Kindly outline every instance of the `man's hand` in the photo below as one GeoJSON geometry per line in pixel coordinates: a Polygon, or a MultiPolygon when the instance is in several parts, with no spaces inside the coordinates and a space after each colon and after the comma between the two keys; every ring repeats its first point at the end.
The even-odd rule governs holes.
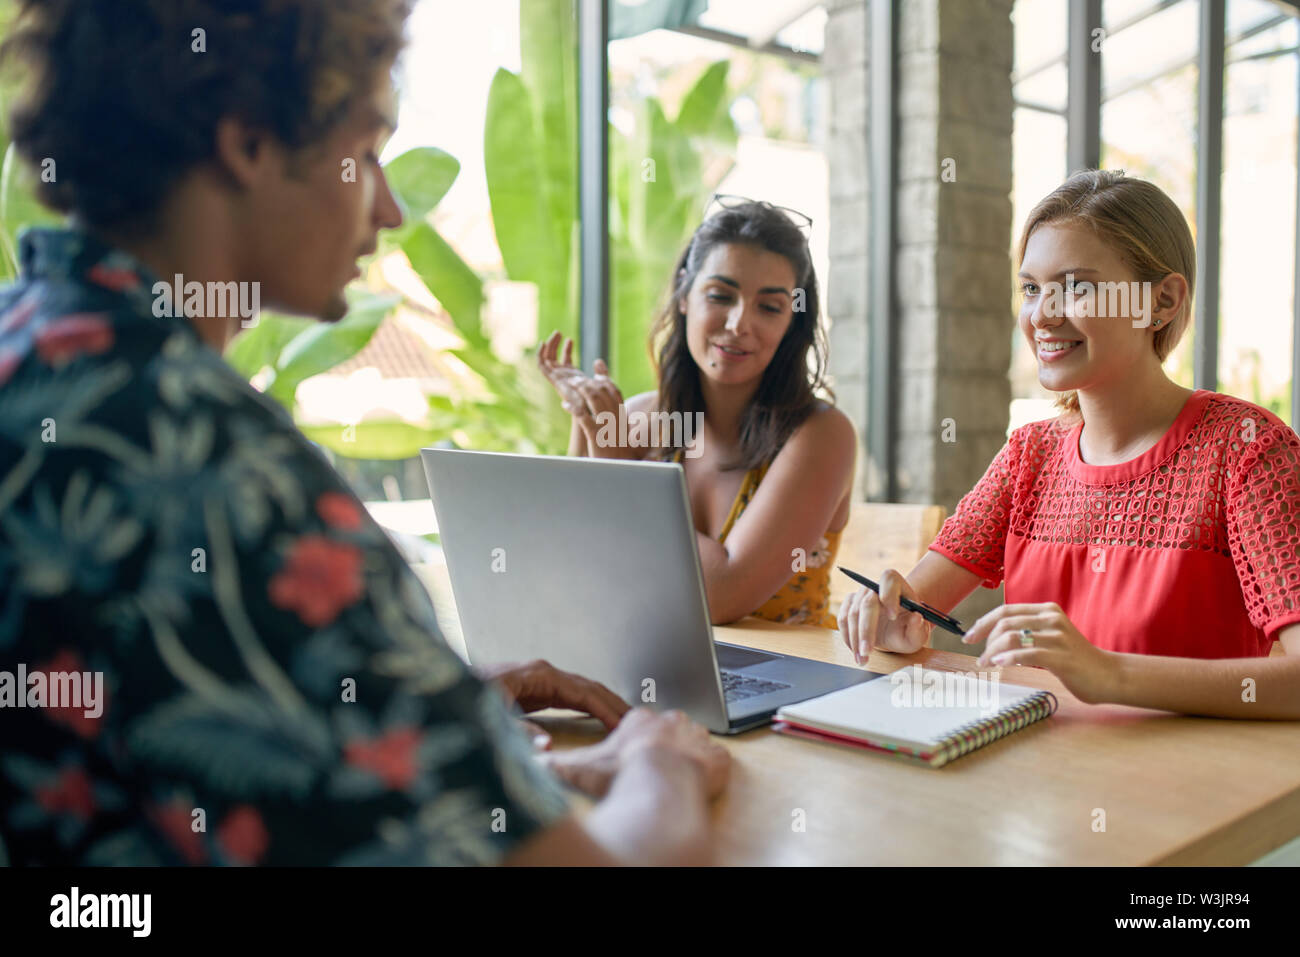
{"type": "Polygon", "coordinates": [[[706,798],[712,799],[720,795],[725,788],[729,777],[731,759],[728,751],[712,737],[707,728],[693,721],[679,710],[657,713],[641,707],[630,712],[608,738],[620,751],[620,768],[648,757],[656,761],[687,762],[700,774],[706,798]]]}
{"type": "Polygon", "coordinates": [[[542,659],[529,662],[487,666],[476,669],[479,676],[500,686],[510,700],[526,713],[547,708],[562,708],[586,712],[599,720],[609,729],[614,729],[630,707],[604,685],[558,669],[542,659]]]}
{"type": "Polygon", "coordinates": [[[730,756],[726,749],[714,741],[706,728],[692,721],[681,711],[658,713],[642,707],[628,712],[615,730],[598,744],[546,755],[545,760],[554,773],[569,785],[593,797],[603,797],[620,771],[635,764],[647,764],[664,773],[684,772],[698,781],[706,798],[712,799],[722,792],[729,778],[730,756]]]}

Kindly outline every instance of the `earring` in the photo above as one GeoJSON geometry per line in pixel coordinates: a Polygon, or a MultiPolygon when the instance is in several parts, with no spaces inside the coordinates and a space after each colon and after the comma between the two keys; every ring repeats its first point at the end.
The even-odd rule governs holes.
{"type": "Polygon", "coordinates": [[[1161,324],[1163,320],[1161,319],[1156,319],[1152,322],[1154,327],[1159,327],[1161,324]]]}

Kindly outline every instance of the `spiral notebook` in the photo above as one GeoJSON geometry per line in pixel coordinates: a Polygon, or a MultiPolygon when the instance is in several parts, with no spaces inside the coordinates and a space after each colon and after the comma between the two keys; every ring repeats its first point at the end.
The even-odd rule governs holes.
{"type": "Polygon", "coordinates": [[[777,710],[772,728],[780,733],[885,752],[936,768],[1055,713],[1058,701],[1051,692],[948,672],[925,670],[917,665],[886,676],[777,710]]]}

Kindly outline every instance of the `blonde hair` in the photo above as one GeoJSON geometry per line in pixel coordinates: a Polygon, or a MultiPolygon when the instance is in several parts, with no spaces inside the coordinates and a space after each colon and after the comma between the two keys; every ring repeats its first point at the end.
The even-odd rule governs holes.
{"type": "MultiPolygon", "coordinates": [[[[1018,261],[1023,262],[1029,238],[1037,227],[1058,223],[1086,223],[1104,242],[1115,248],[1141,281],[1156,283],[1172,273],[1180,274],[1187,280],[1188,294],[1181,311],[1169,324],[1153,333],[1154,349],[1161,362],[1169,356],[1183,336],[1190,321],[1195,280],[1196,253],[1194,240],[1185,217],[1170,197],[1151,182],[1126,176],[1122,170],[1086,170],[1077,172],[1037,204],[1027,217],[1018,246],[1018,261]]],[[[1076,391],[1063,392],[1056,402],[1066,416],[1077,416],[1080,410],[1076,391]]]]}

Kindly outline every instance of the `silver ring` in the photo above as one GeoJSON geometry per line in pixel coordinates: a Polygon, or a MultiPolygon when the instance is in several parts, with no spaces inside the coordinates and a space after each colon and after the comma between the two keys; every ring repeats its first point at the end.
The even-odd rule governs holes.
{"type": "Polygon", "coordinates": [[[1027,628],[1022,628],[1020,634],[1020,643],[1022,647],[1033,647],[1035,643],[1031,630],[1027,628]]]}

